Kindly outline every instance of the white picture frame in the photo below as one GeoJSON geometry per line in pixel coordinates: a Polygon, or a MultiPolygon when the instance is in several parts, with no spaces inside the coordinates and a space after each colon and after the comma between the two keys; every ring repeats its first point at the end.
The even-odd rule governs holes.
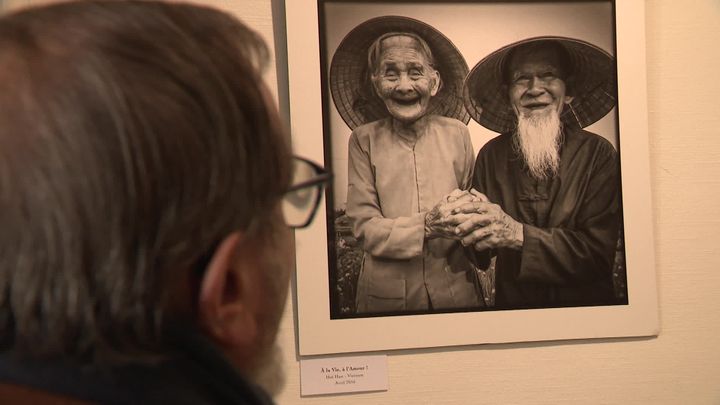
{"type": "MultiPolygon", "coordinates": [[[[464,55],[470,69],[484,56],[496,49],[518,40],[540,35],[558,35],[583,39],[602,47],[617,57],[618,105],[607,120],[599,122],[601,132],[618,129],[620,135],[614,144],[620,151],[626,256],[628,304],[596,307],[549,308],[520,310],[460,312],[331,319],[328,238],[327,206],[322,202],[314,223],[308,228],[296,232],[296,276],[299,355],[308,355],[495,343],[657,335],[659,331],[649,167],[645,54],[644,7],[643,0],[623,0],[599,2],[441,2],[410,2],[394,1],[353,2],[349,4],[363,3],[359,11],[348,12],[344,28],[333,34],[319,31],[329,29],[319,22],[319,9],[328,2],[313,0],[294,0],[286,3],[290,117],[294,152],[319,162],[340,158],[342,151],[325,151],[324,130],[337,132],[338,117],[327,117],[336,109],[327,93],[323,109],[323,89],[333,49],[345,34],[361,22],[378,15],[402,15],[415,18],[434,26],[452,40],[464,55]],[[557,10],[570,7],[581,8],[594,6],[610,7],[609,22],[615,33],[610,43],[599,44],[584,24],[557,24],[557,10]],[[514,9],[538,7],[537,24],[513,25],[514,9]],[[476,46],[463,45],[457,37],[482,38],[476,46]],[[325,66],[321,66],[321,42],[327,46],[325,66]]],[[[472,142],[476,148],[496,134],[471,129],[472,142]]],[[[345,144],[351,130],[345,126],[345,144]]],[[[339,6],[348,6],[348,2],[334,1],[339,6]]],[[[480,126],[471,120],[470,125],[480,126]]]]}

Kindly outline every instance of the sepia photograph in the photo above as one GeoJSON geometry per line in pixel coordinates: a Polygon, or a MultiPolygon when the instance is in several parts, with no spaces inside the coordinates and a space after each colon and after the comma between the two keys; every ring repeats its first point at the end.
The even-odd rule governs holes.
{"type": "Polygon", "coordinates": [[[331,316],[335,317],[432,313],[463,310],[485,310],[623,304],[627,302],[621,223],[620,180],[615,104],[617,99],[612,2],[518,3],[431,3],[399,4],[395,2],[352,3],[323,1],[320,16],[324,66],[328,66],[324,90],[325,146],[335,177],[328,222],[335,240],[329,246],[331,316]],[[492,27],[506,16],[503,29],[492,27]]]}
{"type": "MultiPolygon", "coordinates": [[[[625,135],[618,107],[618,6],[615,1],[496,2],[474,1],[453,2],[353,1],[317,0],[320,118],[322,127],[321,158],[335,177],[325,196],[327,280],[313,291],[325,295],[329,321],[393,320],[431,325],[431,319],[493,319],[516,313],[543,316],[552,309],[577,311],[632,307],[636,289],[627,273],[649,271],[628,265],[626,250],[633,250],[624,234],[626,228],[624,154],[625,135]]],[[[304,261],[298,260],[298,318],[302,325],[304,294],[300,294],[304,261]]],[[[290,60],[291,112],[293,91],[292,56],[290,60]]]]}

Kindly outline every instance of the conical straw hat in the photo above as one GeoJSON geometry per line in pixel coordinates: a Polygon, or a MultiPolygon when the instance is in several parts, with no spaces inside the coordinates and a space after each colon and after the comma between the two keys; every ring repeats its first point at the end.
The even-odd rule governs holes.
{"type": "Polygon", "coordinates": [[[483,59],[472,69],[465,82],[463,90],[463,96],[467,110],[475,121],[494,132],[503,133],[514,130],[516,126],[516,116],[509,102],[509,97],[503,79],[503,69],[506,58],[511,50],[520,45],[536,41],[554,41],[560,44],[566,49],[573,68],[573,87],[570,94],[575,97],[572,102],[562,110],[561,119],[565,125],[585,127],[604,117],[616,104],[616,82],[614,58],[603,50],[587,42],[571,38],[546,36],[527,39],[506,46],[494,52],[483,59]]]}
{"type": "Polygon", "coordinates": [[[416,34],[425,40],[432,51],[435,61],[435,67],[440,73],[443,84],[438,93],[431,99],[427,114],[435,114],[455,118],[467,124],[470,117],[465,109],[462,97],[462,85],[469,68],[462,55],[448,38],[428,24],[411,18],[399,16],[382,16],[365,21],[353,29],[341,42],[332,59],[329,78],[332,97],[338,111],[343,119],[351,129],[363,124],[387,117],[389,114],[382,100],[375,94],[370,81],[368,69],[368,49],[377,38],[386,33],[395,32],[408,32],[416,34]]]}

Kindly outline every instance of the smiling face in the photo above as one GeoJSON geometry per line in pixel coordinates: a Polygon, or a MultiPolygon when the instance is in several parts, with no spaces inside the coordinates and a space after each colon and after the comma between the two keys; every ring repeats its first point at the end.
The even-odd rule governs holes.
{"type": "Polygon", "coordinates": [[[571,102],[573,98],[566,94],[565,72],[562,71],[560,57],[555,49],[545,47],[541,48],[519,50],[512,58],[509,65],[508,78],[508,87],[510,102],[516,114],[527,117],[546,113],[550,110],[555,110],[558,114],[562,112],[564,105],[571,102]]]}
{"type": "Polygon", "coordinates": [[[439,74],[431,65],[423,46],[415,37],[400,34],[387,37],[380,41],[380,51],[372,78],[376,92],[383,101],[391,116],[404,123],[412,123],[426,114],[431,97],[438,92],[440,81],[439,74]]]}

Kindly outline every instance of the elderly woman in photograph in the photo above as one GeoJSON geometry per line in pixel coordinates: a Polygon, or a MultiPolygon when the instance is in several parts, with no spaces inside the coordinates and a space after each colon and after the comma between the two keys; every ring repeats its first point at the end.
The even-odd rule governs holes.
{"type": "Polygon", "coordinates": [[[469,118],[462,104],[461,87],[467,68],[464,59],[451,42],[438,31],[424,23],[404,17],[379,17],[359,25],[344,40],[334,57],[331,69],[331,85],[336,106],[347,123],[354,129],[349,142],[349,160],[347,214],[353,225],[353,232],[365,252],[357,289],[357,313],[417,312],[481,306],[483,301],[477,278],[451,228],[442,224],[442,218],[464,200],[449,204],[444,197],[456,189],[466,190],[470,187],[474,154],[466,124],[469,118]],[[367,54],[367,63],[357,56],[367,54]]]}

